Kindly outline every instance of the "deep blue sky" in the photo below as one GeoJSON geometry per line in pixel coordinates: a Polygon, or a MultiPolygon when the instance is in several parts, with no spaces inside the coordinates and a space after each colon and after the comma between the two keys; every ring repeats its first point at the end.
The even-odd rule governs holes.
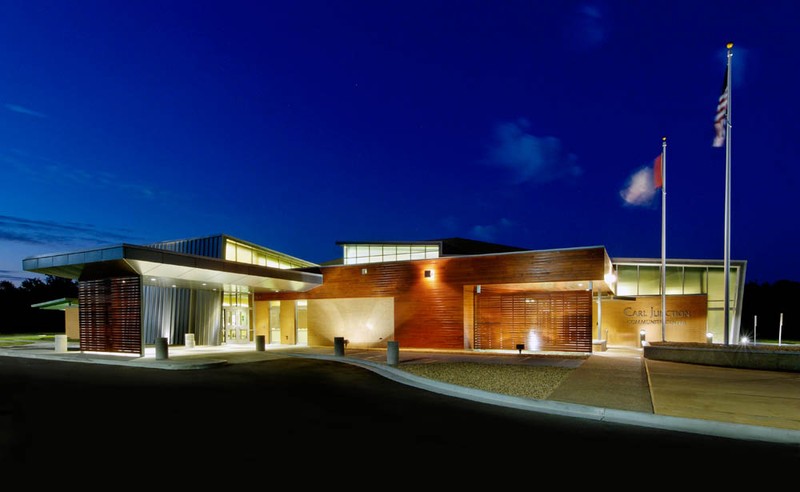
{"type": "Polygon", "coordinates": [[[731,258],[748,260],[748,281],[800,280],[800,223],[795,212],[800,172],[794,158],[800,126],[794,89],[800,79],[797,40],[800,6],[791,1],[290,1],[5,1],[0,2],[0,277],[18,281],[33,274],[22,271],[22,258],[110,243],[135,244],[224,233],[318,263],[341,256],[338,240],[417,240],[459,236],[535,249],[604,245],[612,257],[661,257],[660,193],[631,204],[622,198],[637,171],[648,192],[649,168],[667,136],[667,256],[671,258],[723,259],[725,149],[712,147],[713,121],[726,63],[726,42],[733,41],[731,258]]]}

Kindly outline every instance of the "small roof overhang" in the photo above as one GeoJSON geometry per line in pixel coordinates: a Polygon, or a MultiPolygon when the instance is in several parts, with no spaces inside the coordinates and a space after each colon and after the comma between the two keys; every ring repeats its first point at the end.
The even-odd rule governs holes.
{"type": "Polygon", "coordinates": [[[124,274],[136,274],[143,277],[143,284],[152,285],[186,287],[201,289],[224,288],[228,286],[245,286],[256,292],[305,292],[322,284],[322,274],[242,263],[207,257],[178,253],[145,246],[122,244],[75,252],[31,257],[23,260],[23,269],[32,272],[77,280],[86,280],[117,276],[124,274]]]}
{"type": "Polygon", "coordinates": [[[34,304],[31,305],[32,308],[36,308],[50,310],[64,310],[71,307],[77,307],[79,303],[77,298],[62,298],[60,299],[52,300],[34,304]]]}

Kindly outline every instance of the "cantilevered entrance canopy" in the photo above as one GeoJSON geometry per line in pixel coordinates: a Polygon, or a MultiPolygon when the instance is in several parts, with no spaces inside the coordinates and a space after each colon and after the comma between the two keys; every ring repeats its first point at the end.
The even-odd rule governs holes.
{"type": "Polygon", "coordinates": [[[247,286],[255,292],[305,292],[322,284],[322,274],[286,269],[282,269],[175,252],[144,246],[121,244],[68,253],[37,256],[23,259],[23,269],[32,272],[79,280],[88,280],[113,276],[124,273],[141,275],[143,284],[201,289],[223,288],[228,285],[247,286]]]}

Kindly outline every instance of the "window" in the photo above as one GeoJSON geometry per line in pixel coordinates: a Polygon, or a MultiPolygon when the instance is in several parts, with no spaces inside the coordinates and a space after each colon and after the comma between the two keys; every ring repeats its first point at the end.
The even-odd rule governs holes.
{"type": "Polygon", "coordinates": [[[344,264],[349,265],[368,263],[402,261],[437,258],[441,255],[439,245],[435,245],[415,244],[411,245],[405,244],[372,244],[360,245],[344,244],[344,264]]]}
{"type": "Polygon", "coordinates": [[[284,269],[305,267],[313,265],[311,263],[295,259],[287,255],[283,254],[263,248],[255,247],[227,239],[225,249],[225,259],[229,261],[265,266],[284,269]]]}
{"type": "Polygon", "coordinates": [[[639,266],[639,295],[660,295],[660,266],[639,266]]]}
{"type": "Polygon", "coordinates": [[[617,268],[617,295],[625,296],[636,295],[638,294],[638,267],[635,265],[619,265],[617,268]]]}

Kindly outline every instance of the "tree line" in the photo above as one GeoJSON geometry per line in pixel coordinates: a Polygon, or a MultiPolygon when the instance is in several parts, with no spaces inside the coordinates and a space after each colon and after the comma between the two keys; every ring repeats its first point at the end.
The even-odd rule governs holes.
{"type": "Polygon", "coordinates": [[[46,276],[44,280],[37,278],[27,279],[21,282],[17,288],[12,282],[6,281],[0,282],[0,311],[4,314],[0,319],[0,334],[35,333],[63,333],[65,328],[64,321],[65,316],[62,311],[41,309],[30,307],[34,304],[65,298],[78,298],[78,285],[76,281],[53,276],[46,276]]]}
{"type": "MultiPolygon", "coordinates": [[[[8,281],[0,281],[0,308],[4,314],[0,319],[0,333],[8,334],[19,333],[57,333],[64,331],[64,314],[60,311],[47,310],[30,307],[34,304],[65,298],[78,298],[78,285],[76,281],[53,276],[46,276],[44,280],[38,278],[26,279],[18,287],[8,281]]],[[[800,322],[798,321],[800,309],[794,308],[800,300],[800,282],[782,280],[772,283],[747,282],[745,287],[740,334],[751,339],[755,336],[757,340],[777,340],[780,334],[782,340],[800,341],[800,322]]]]}

